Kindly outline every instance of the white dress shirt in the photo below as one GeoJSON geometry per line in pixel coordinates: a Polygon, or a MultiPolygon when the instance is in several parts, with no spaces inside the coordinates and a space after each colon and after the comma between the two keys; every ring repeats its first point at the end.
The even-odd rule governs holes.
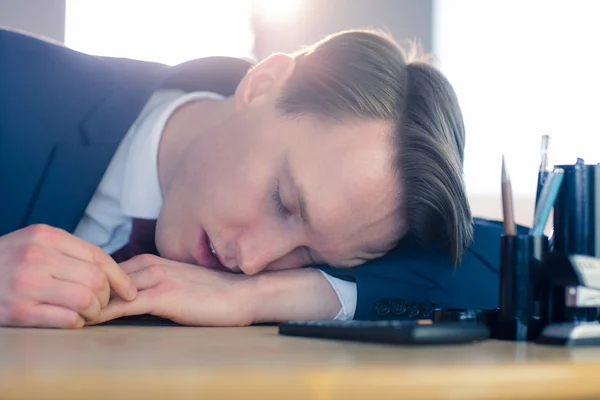
{"type": "MultiPolygon", "coordinates": [[[[152,96],[124,138],[117,150],[74,233],[77,236],[100,247],[110,254],[127,244],[131,231],[131,218],[154,219],[158,218],[162,203],[162,195],[159,184],[157,161],[159,143],[166,122],[177,108],[187,102],[202,99],[222,100],[222,96],[208,92],[196,92],[188,93],[177,90],[160,90],[152,96]]],[[[327,279],[336,293],[341,304],[341,308],[335,319],[344,320],[353,319],[356,307],[357,297],[356,284],[333,277],[321,271],[327,279]]]]}

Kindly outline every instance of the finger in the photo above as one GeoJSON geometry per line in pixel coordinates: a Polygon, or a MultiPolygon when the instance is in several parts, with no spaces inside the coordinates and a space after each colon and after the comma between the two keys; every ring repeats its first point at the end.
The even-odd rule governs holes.
{"type": "Polygon", "coordinates": [[[151,288],[155,286],[164,280],[165,276],[165,270],[163,266],[159,265],[153,265],[136,272],[130,273],[129,275],[133,283],[138,290],[143,290],[151,288]]]}
{"type": "Polygon", "coordinates": [[[138,294],[138,291],[128,275],[118,264],[114,263],[110,264],[104,264],[102,268],[106,275],[111,289],[123,299],[129,301],[134,300],[138,294]]]}
{"type": "Polygon", "coordinates": [[[151,313],[151,307],[152,295],[151,291],[140,291],[136,299],[132,301],[125,301],[119,298],[116,298],[110,301],[106,308],[102,309],[98,318],[86,322],[87,325],[94,325],[122,317],[145,314],[151,313]]]}
{"type": "Polygon", "coordinates": [[[80,328],[85,325],[84,319],[76,312],[67,308],[49,304],[35,304],[28,313],[28,315],[20,326],[47,328],[65,328],[69,329],[80,328]]]}
{"type": "Polygon", "coordinates": [[[109,301],[112,294],[113,293],[107,280],[103,283],[103,287],[99,294],[98,292],[97,294],[100,302],[101,308],[102,308],[106,307],[109,301]]]}
{"type": "Polygon", "coordinates": [[[119,266],[108,254],[98,247],[63,230],[45,225],[33,225],[23,230],[25,237],[30,240],[44,244],[65,255],[100,267],[105,273],[111,288],[121,297],[128,300],[132,300],[137,295],[137,291],[125,272],[119,266]]]}
{"type": "Polygon", "coordinates": [[[99,315],[102,307],[96,295],[88,288],[82,285],[76,283],[61,281],[57,279],[53,279],[51,283],[37,289],[31,296],[32,298],[40,303],[59,306],[76,312],[84,318],[90,320],[97,318],[99,315]]]}
{"type": "Polygon", "coordinates": [[[171,262],[170,261],[154,255],[148,254],[143,254],[134,257],[124,262],[120,263],[120,268],[128,274],[138,271],[142,270],[152,265],[167,263],[171,262]]]}
{"type": "Polygon", "coordinates": [[[49,254],[48,260],[55,260],[53,261],[48,261],[48,268],[52,277],[59,281],[68,282],[80,285],[90,289],[96,296],[101,306],[105,307],[108,303],[110,295],[110,287],[107,275],[101,269],[94,265],[75,259],[66,256],[53,250],[47,250],[49,254]]]}

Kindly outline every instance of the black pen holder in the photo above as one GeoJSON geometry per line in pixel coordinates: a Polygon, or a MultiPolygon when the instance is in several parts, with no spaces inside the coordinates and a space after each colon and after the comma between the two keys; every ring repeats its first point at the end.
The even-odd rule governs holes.
{"type": "MultiPolygon", "coordinates": [[[[554,208],[553,237],[551,249],[552,253],[559,256],[582,255],[600,257],[600,226],[600,176],[600,166],[588,164],[577,163],[573,165],[558,165],[564,172],[564,178],[554,208]]],[[[600,313],[600,307],[570,307],[565,304],[565,286],[555,286],[549,299],[552,311],[551,322],[574,322],[598,320],[600,313]]]]}
{"type": "Polygon", "coordinates": [[[573,165],[557,165],[564,170],[563,182],[554,206],[553,239],[552,251],[567,255],[576,254],[600,257],[600,243],[597,239],[596,224],[598,213],[600,198],[597,198],[597,187],[596,182],[600,177],[596,176],[597,166],[586,164],[577,164],[573,165]]]}
{"type": "Polygon", "coordinates": [[[542,271],[542,265],[548,253],[548,241],[546,236],[531,236],[527,235],[511,236],[501,236],[500,307],[495,337],[502,340],[531,341],[537,338],[548,321],[548,305],[547,300],[550,287],[542,271]]]}

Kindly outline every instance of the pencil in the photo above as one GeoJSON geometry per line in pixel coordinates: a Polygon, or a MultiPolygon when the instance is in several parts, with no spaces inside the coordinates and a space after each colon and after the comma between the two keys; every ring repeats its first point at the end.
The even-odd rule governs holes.
{"type": "Polygon", "coordinates": [[[502,158],[502,178],[501,183],[502,195],[503,217],[503,233],[507,236],[516,236],[516,227],[514,217],[513,199],[511,183],[504,156],[502,158]]]}

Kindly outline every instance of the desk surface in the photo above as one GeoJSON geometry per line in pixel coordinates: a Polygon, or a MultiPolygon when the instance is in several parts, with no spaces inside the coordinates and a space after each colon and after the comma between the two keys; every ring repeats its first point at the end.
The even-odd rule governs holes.
{"type": "Polygon", "coordinates": [[[70,331],[0,328],[0,398],[70,399],[121,398],[197,399],[202,398],[318,399],[479,398],[529,398],[552,399],[600,398],[600,348],[561,348],[492,341],[471,345],[452,346],[406,347],[278,336],[276,327],[214,328],[105,326],[70,331]]]}

